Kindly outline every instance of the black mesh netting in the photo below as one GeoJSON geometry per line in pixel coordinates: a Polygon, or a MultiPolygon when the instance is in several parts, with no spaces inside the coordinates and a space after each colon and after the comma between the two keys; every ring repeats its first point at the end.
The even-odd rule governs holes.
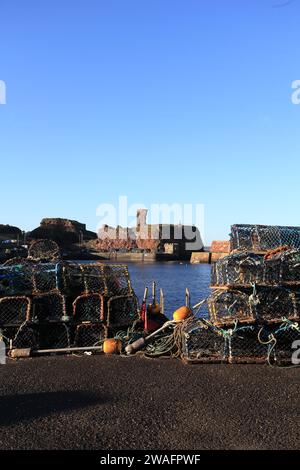
{"type": "Polygon", "coordinates": [[[85,294],[76,298],[73,304],[73,317],[76,322],[87,321],[99,321],[104,319],[104,307],[103,296],[99,294],[85,294]]]}
{"type": "Polygon", "coordinates": [[[103,265],[103,270],[105,282],[106,290],[106,296],[112,296],[129,295],[133,294],[133,290],[131,285],[130,278],[127,266],[121,265],[103,265]]]}
{"type": "Polygon", "coordinates": [[[130,326],[134,321],[138,319],[138,303],[137,299],[135,295],[130,295],[128,296],[116,296],[109,299],[107,303],[107,325],[111,328],[126,326],[130,326]]]}
{"type": "Polygon", "coordinates": [[[19,325],[23,323],[29,319],[31,303],[29,298],[22,296],[18,297],[4,297],[0,299],[0,326],[15,325],[19,325]]]}
{"type": "Polygon", "coordinates": [[[236,324],[234,328],[225,327],[221,328],[214,327],[211,323],[200,319],[195,320],[187,325],[182,333],[182,357],[185,362],[217,362],[240,363],[266,363],[274,347],[274,341],[270,340],[270,332],[272,331],[268,326],[252,325],[244,325],[236,324]]]}
{"type": "Polygon", "coordinates": [[[56,292],[51,293],[38,295],[33,296],[32,301],[32,308],[31,319],[36,322],[59,321],[63,320],[66,316],[66,300],[64,296],[56,292]]]}
{"type": "Polygon", "coordinates": [[[46,324],[40,324],[36,327],[38,332],[39,344],[39,349],[46,349],[67,348],[71,348],[71,335],[70,328],[67,324],[63,323],[48,323],[46,324]]]}
{"type": "Polygon", "coordinates": [[[212,265],[211,276],[211,284],[214,286],[221,286],[225,285],[230,286],[251,285],[252,283],[265,282],[264,269],[264,260],[263,256],[252,253],[236,253],[238,254],[233,254],[220,259],[212,265]]]}
{"type": "Polygon", "coordinates": [[[96,263],[88,264],[70,263],[66,263],[63,270],[64,274],[64,283],[67,291],[80,295],[84,293],[98,293],[109,297],[119,295],[128,295],[133,293],[128,270],[126,266],[120,265],[112,265],[96,263]]]}
{"type": "Polygon", "coordinates": [[[218,329],[208,325],[200,320],[195,320],[193,323],[189,324],[182,334],[182,358],[188,362],[220,362],[226,359],[225,341],[223,336],[218,329]]]}
{"type": "Polygon", "coordinates": [[[258,252],[262,251],[263,252],[276,248],[280,246],[287,245],[292,248],[300,248],[300,227],[287,227],[275,226],[253,225],[245,225],[239,224],[231,226],[231,233],[230,237],[231,251],[245,251],[243,250],[258,252]]]}
{"type": "Polygon", "coordinates": [[[250,323],[254,322],[256,317],[254,305],[249,300],[249,294],[238,290],[214,290],[207,300],[209,313],[211,321],[216,325],[231,325],[236,321],[250,323]]]}
{"type": "Polygon", "coordinates": [[[75,332],[74,341],[74,347],[86,347],[99,346],[103,342],[107,335],[106,332],[106,328],[103,324],[99,323],[91,323],[85,324],[77,325],[75,332]]]}
{"type": "Polygon", "coordinates": [[[257,297],[257,302],[255,302],[256,314],[258,321],[265,323],[276,323],[281,322],[284,317],[290,320],[298,320],[300,317],[300,292],[296,290],[293,290],[281,287],[274,287],[272,288],[262,288],[258,290],[257,297]]]}
{"type": "Polygon", "coordinates": [[[0,296],[11,296],[26,295],[31,294],[34,289],[33,280],[33,265],[25,263],[27,264],[23,264],[8,266],[0,265],[0,296]]]}
{"type": "MultiPolygon", "coordinates": [[[[258,335],[261,328],[255,324],[250,326],[241,326],[234,329],[225,331],[225,337],[227,345],[227,349],[228,361],[231,363],[253,363],[251,362],[263,363],[267,361],[269,346],[263,338],[263,342],[259,341],[258,335]]],[[[266,334],[262,336],[265,338],[266,334]]]]}
{"type": "Polygon", "coordinates": [[[38,240],[32,243],[29,248],[28,252],[28,256],[33,259],[38,260],[50,260],[58,258],[60,255],[60,251],[59,247],[55,241],[44,239],[42,240],[38,240]]]}
{"type": "Polygon", "coordinates": [[[64,286],[62,276],[62,263],[39,263],[34,266],[33,271],[33,283],[34,291],[38,293],[45,293],[49,292],[53,290],[61,290],[64,286]]]}
{"type": "Polygon", "coordinates": [[[208,297],[208,307],[211,321],[216,325],[231,325],[238,320],[241,323],[252,323],[256,320],[262,323],[280,323],[284,317],[291,320],[300,320],[300,291],[281,287],[272,287],[274,288],[261,287],[256,291],[251,293],[233,289],[221,290],[216,290],[208,297]]]}
{"type": "Polygon", "coordinates": [[[35,328],[30,325],[31,324],[26,323],[19,327],[9,327],[3,328],[2,332],[5,343],[7,348],[11,349],[26,348],[37,349],[39,345],[38,333],[35,328]]]}
{"type": "Polygon", "coordinates": [[[275,339],[274,346],[272,350],[272,359],[279,363],[288,364],[299,364],[300,358],[300,324],[296,322],[290,322],[286,321],[286,322],[279,326],[280,327],[273,328],[272,332],[275,339]]]}
{"type": "Polygon", "coordinates": [[[249,286],[254,283],[260,285],[300,285],[300,249],[291,249],[273,255],[265,259],[264,256],[248,252],[232,254],[226,257],[220,259],[212,266],[211,279],[212,286],[249,286]]]}

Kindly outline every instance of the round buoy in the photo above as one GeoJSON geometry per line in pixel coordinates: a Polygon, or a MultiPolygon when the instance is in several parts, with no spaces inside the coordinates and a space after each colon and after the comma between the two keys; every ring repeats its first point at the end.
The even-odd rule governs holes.
{"type": "Polygon", "coordinates": [[[160,305],[156,303],[154,304],[149,304],[148,307],[148,311],[149,313],[158,314],[160,313],[160,305]]]}
{"type": "Polygon", "coordinates": [[[121,344],[120,340],[117,340],[113,338],[109,339],[106,339],[103,344],[103,352],[106,354],[116,354],[120,353],[121,348],[121,344]]]}
{"type": "Polygon", "coordinates": [[[183,306],[179,308],[173,313],[173,319],[176,321],[180,321],[184,320],[190,316],[191,316],[192,313],[190,309],[186,306],[183,306]]]}

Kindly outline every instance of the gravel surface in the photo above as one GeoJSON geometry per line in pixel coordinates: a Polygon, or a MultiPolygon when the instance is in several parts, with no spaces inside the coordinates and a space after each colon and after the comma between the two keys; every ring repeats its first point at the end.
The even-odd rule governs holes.
{"type": "Polygon", "coordinates": [[[6,366],[0,366],[0,449],[160,449],[164,450],[239,449],[299,449],[300,435],[299,397],[300,375],[297,368],[287,370],[260,365],[184,365],[179,360],[112,357],[99,356],[62,356],[37,358],[15,361],[10,360],[6,366]]]}

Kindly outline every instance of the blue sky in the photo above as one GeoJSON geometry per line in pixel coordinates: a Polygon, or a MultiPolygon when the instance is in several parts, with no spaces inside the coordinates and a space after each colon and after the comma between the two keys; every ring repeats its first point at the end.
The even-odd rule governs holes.
{"type": "Polygon", "coordinates": [[[7,105],[0,105],[1,211],[0,223],[15,224],[28,231],[38,225],[42,217],[68,217],[85,223],[93,231],[99,223],[95,209],[102,203],[117,203],[119,195],[127,195],[130,204],[173,203],[205,204],[205,242],[226,237],[232,223],[255,223],[299,225],[299,147],[300,107],[291,102],[291,83],[300,78],[299,55],[299,27],[300,1],[271,0],[120,0],[0,0],[0,79],[5,81],[7,89],[7,105]]]}

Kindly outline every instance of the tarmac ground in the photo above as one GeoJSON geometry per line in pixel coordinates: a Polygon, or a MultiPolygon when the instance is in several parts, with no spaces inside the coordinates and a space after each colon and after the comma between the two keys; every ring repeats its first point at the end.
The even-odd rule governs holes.
{"type": "Polygon", "coordinates": [[[138,449],[155,450],[270,449],[299,449],[300,435],[300,376],[298,368],[283,369],[262,365],[237,365],[217,364],[185,365],[178,359],[147,359],[139,356],[130,358],[115,356],[94,355],[90,356],[53,356],[19,360],[8,360],[7,364],[0,367],[0,449],[78,449],[133,450],[138,449]]]}

